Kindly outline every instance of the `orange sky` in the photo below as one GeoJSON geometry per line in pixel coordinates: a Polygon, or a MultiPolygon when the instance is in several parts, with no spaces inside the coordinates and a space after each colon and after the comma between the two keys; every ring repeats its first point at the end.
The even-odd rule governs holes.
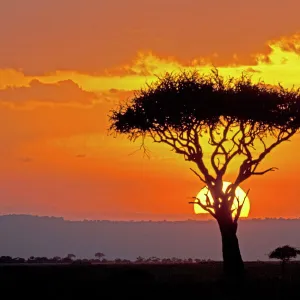
{"type": "MultiPolygon", "coordinates": [[[[97,218],[124,219],[182,219],[193,218],[193,208],[187,204],[187,198],[196,195],[202,185],[189,170],[189,166],[183,159],[162,146],[148,144],[152,151],[150,160],[143,157],[141,151],[131,155],[140,145],[130,143],[124,136],[115,139],[107,134],[109,110],[120,100],[130,97],[132,91],[155,79],[156,74],[182,69],[198,69],[203,72],[208,72],[213,64],[225,75],[237,75],[246,70],[253,74],[254,79],[262,78],[269,83],[281,83],[287,87],[300,86],[300,23],[298,14],[300,7],[299,0],[274,1],[270,0],[254,0],[245,4],[238,0],[226,1],[183,1],[90,0],[88,4],[83,0],[44,0],[8,0],[1,4],[0,19],[0,115],[3,125],[0,129],[1,144],[0,151],[0,213],[26,213],[63,216],[70,219],[97,218]]],[[[250,217],[300,217],[298,172],[300,161],[300,138],[295,136],[292,142],[281,146],[265,161],[264,167],[277,166],[279,171],[251,179],[243,184],[244,189],[252,188],[250,194],[251,208],[250,217]]],[[[232,169],[228,177],[229,181],[234,174],[232,169]]]]}

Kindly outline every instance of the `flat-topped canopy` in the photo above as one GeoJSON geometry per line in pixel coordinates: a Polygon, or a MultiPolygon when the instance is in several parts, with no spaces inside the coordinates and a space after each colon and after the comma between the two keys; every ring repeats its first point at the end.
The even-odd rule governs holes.
{"type": "Polygon", "coordinates": [[[243,75],[239,78],[233,78],[223,79],[215,69],[210,75],[202,75],[196,72],[190,73],[168,74],[136,93],[132,99],[112,112],[110,116],[111,130],[120,133],[145,133],[156,128],[182,129],[194,124],[206,126],[212,126],[219,125],[222,120],[230,121],[235,123],[254,124],[264,127],[268,130],[279,129],[298,129],[300,125],[300,89],[286,89],[281,86],[271,86],[263,82],[253,83],[250,77],[243,75]]]}

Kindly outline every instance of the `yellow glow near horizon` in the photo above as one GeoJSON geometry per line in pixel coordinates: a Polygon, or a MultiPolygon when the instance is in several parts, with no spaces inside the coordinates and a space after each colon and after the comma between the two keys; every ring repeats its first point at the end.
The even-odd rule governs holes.
{"type": "MultiPolygon", "coordinates": [[[[250,210],[250,201],[248,197],[244,191],[239,187],[237,187],[235,196],[237,197],[241,203],[245,198],[245,201],[241,211],[240,217],[244,217],[244,218],[248,217],[250,210]]],[[[206,186],[197,194],[196,198],[200,200],[201,203],[205,204],[206,200],[206,196],[207,194],[212,204],[214,202],[210,191],[209,191],[207,186],[206,186]]],[[[194,204],[194,210],[195,214],[209,213],[207,211],[202,208],[199,204],[194,204]]],[[[223,186],[222,190],[225,192],[227,188],[231,183],[232,182],[223,182],[223,186]]],[[[233,204],[232,209],[236,209],[238,207],[238,202],[237,198],[233,204]]],[[[234,216],[236,214],[236,210],[233,213],[234,216]]]]}
{"type": "MultiPolygon", "coordinates": [[[[0,89],[4,89],[8,86],[18,87],[23,86],[28,86],[31,80],[36,79],[43,83],[55,83],[62,80],[72,80],[85,90],[94,92],[109,91],[110,89],[131,91],[142,88],[147,81],[149,83],[157,80],[157,75],[161,75],[167,72],[174,72],[182,70],[191,71],[197,70],[201,73],[210,73],[213,65],[208,59],[196,58],[192,60],[188,63],[184,63],[172,57],[168,58],[160,57],[151,52],[146,53],[138,52],[136,58],[131,62],[95,75],[89,74],[84,74],[77,71],[62,71],[60,70],[40,76],[29,76],[25,75],[20,71],[9,69],[0,70],[1,83],[0,84],[0,89]]],[[[267,84],[278,84],[279,81],[283,86],[290,88],[293,86],[300,87],[300,82],[298,81],[300,69],[300,35],[296,34],[288,37],[282,37],[274,41],[269,41],[266,43],[270,49],[269,53],[263,53],[253,54],[253,63],[243,64],[233,64],[229,62],[228,65],[217,66],[221,75],[226,76],[239,76],[244,72],[248,72],[252,74],[254,82],[262,78],[267,84]]]]}

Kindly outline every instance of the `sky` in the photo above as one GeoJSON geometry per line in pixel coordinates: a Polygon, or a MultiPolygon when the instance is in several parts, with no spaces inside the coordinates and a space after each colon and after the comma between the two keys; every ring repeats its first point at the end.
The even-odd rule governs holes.
{"type": "MultiPolygon", "coordinates": [[[[132,93],[166,72],[187,69],[207,73],[215,65],[224,76],[236,76],[246,71],[253,75],[254,80],[261,78],[271,84],[280,83],[286,87],[300,86],[300,23],[298,15],[300,4],[298,0],[275,1],[271,0],[242,2],[238,0],[225,1],[131,0],[124,1],[110,0],[95,1],[72,0],[2,0],[0,14],[0,116],[2,123],[0,130],[0,214],[21,213],[61,216],[70,219],[165,219],[169,220],[195,218],[192,206],[187,204],[189,198],[195,196],[203,186],[191,171],[185,161],[166,147],[147,141],[147,145],[151,151],[150,160],[139,150],[139,142],[131,143],[124,137],[116,138],[108,134],[108,114],[118,103],[131,97],[132,93]]],[[[251,218],[277,217],[300,217],[298,172],[300,163],[300,140],[298,135],[275,150],[264,162],[265,167],[279,167],[278,171],[250,179],[241,185],[244,190],[250,188],[251,218]]],[[[228,180],[233,179],[235,168],[228,173],[228,180]]]]}

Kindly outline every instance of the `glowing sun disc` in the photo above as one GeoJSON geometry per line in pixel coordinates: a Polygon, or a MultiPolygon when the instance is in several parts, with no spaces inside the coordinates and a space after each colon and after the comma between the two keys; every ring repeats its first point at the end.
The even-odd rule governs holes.
{"type": "MultiPolygon", "coordinates": [[[[248,195],[245,199],[246,194],[240,187],[236,187],[236,197],[241,201],[245,200],[244,204],[241,211],[240,217],[248,217],[250,210],[250,201],[248,197],[248,195]]],[[[196,195],[197,199],[199,199],[201,203],[205,204],[206,202],[206,194],[208,194],[208,196],[212,204],[214,202],[210,191],[209,191],[207,186],[206,186],[196,195]]],[[[199,214],[208,213],[207,211],[200,207],[200,205],[195,203],[194,206],[194,210],[195,214],[199,214]]],[[[223,186],[222,190],[225,192],[227,188],[231,183],[232,182],[223,182],[223,186]]],[[[237,201],[239,200],[235,200],[233,204],[232,209],[238,208],[237,207],[238,203],[237,201]]],[[[235,212],[234,210],[233,215],[235,215],[236,211],[235,212]]]]}

